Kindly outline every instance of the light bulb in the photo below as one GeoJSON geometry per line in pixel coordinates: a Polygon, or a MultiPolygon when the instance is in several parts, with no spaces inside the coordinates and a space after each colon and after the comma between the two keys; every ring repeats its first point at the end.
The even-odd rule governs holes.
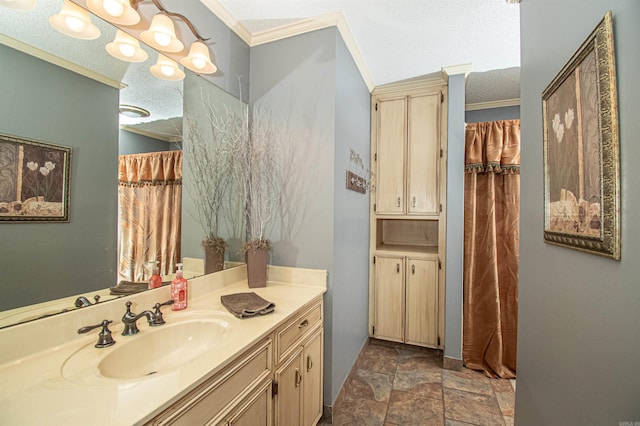
{"type": "Polygon", "coordinates": [[[75,16],[66,16],[64,20],[67,27],[68,28],[72,31],[76,33],[79,33],[83,31],[86,27],[85,22],[81,19],[75,16]]]}
{"type": "Polygon", "coordinates": [[[103,0],[103,6],[104,10],[112,17],[121,17],[124,12],[125,8],[121,1],[115,0],[103,0]]]}
{"type": "Polygon", "coordinates": [[[204,68],[207,64],[207,63],[206,59],[198,56],[192,58],[192,62],[195,68],[199,69],[199,70],[204,68]]]}
{"type": "Polygon", "coordinates": [[[175,73],[175,68],[170,65],[161,65],[160,68],[161,71],[165,76],[170,77],[174,75],[175,73]]]}
{"type": "Polygon", "coordinates": [[[118,45],[118,49],[122,55],[129,58],[133,57],[136,51],[136,48],[130,44],[126,43],[121,43],[118,45]]]}
{"type": "Polygon", "coordinates": [[[172,38],[170,35],[157,31],[154,34],[154,38],[157,43],[161,46],[165,47],[170,45],[172,38]]]}

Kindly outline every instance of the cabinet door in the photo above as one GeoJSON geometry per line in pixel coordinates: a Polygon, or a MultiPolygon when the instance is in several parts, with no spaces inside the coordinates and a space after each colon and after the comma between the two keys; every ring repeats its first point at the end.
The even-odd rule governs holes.
{"type": "Polygon", "coordinates": [[[376,214],[400,214],[404,213],[405,202],[404,198],[405,190],[404,183],[405,179],[404,166],[406,139],[406,102],[404,97],[400,99],[378,101],[377,146],[377,152],[376,189],[375,193],[376,199],[376,214]]]}
{"type": "Polygon", "coordinates": [[[404,337],[403,333],[404,327],[404,259],[395,257],[390,257],[376,256],[375,273],[374,283],[375,311],[374,331],[373,336],[377,338],[402,342],[404,337]]]}
{"type": "Polygon", "coordinates": [[[439,169],[440,147],[439,138],[440,104],[440,91],[432,94],[408,97],[408,130],[407,175],[407,210],[408,214],[435,215],[439,214],[439,169]]]}
{"type": "Polygon", "coordinates": [[[272,412],[271,381],[268,381],[256,392],[248,396],[238,404],[239,408],[231,417],[229,421],[223,424],[226,426],[272,426],[272,412]]]}
{"type": "Polygon", "coordinates": [[[406,343],[424,346],[437,347],[437,330],[438,276],[437,260],[425,260],[409,258],[407,262],[406,297],[406,343]]]}
{"type": "Polygon", "coordinates": [[[284,426],[290,425],[295,426],[302,424],[302,386],[303,362],[302,347],[298,352],[286,361],[275,373],[275,381],[277,385],[277,392],[275,398],[275,425],[284,426]]]}
{"type": "Polygon", "coordinates": [[[304,347],[303,353],[304,371],[302,384],[303,388],[303,426],[315,426],[322,416],[323,410],[322,399],[323,357],[323,329],[321,328],[304,347]]]}

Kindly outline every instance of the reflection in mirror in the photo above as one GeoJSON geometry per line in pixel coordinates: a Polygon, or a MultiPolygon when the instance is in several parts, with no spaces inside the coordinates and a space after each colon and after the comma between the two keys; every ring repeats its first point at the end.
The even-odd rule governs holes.
{"type": "MultiPolygon", "coordinates": [[[[59,12],[62,0],[37,2],[37,9],[21,11],[0,7],[0,91],[3,95],[0,105],[0,132],[72,147],[70,206],[70,222],[65,224],[33,223],[2,225],[3,243],[0,247],[0,265],[3,271],[3,297],[0,304],[0,327],[74,308],[77,297],[82,295],[91,301],[99,293],[102,301],[109,299],[109,287],[115,286],[118,280],[117,178],[119,146],[122,154],[180,150],[183,125],[182,108],[191,101],[181,96],[192,91],[182,84],[192,81],[222,108],[226,105],[246,105],[213,84],[187,71],[185,82],[169,82],[154,78],[147,69],[156,61],[158,54],[141,43],[149,57],[147,61],[133,64],[117,60],[106,53],[104,46],[114,40],[116,29],[93,15],[90,20],[102,31],[97,40],[77,40],[64,35],[50,28],[47,18],[59,12]],[[133,105],[150,111],[150,117],[130,119],[118,114],[119,104],[133,105]]],[[[189,203],[183,192],[181,256],[202,259],[202,230],[188,209],[189,203]]],[[[198,268],[202,268],[202,261],[195,260],[198,268]]]]}

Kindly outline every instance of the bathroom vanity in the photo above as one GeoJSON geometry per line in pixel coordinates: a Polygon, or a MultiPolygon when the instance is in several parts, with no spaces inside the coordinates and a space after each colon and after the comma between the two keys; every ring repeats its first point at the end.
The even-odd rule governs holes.
{"type": "Polygon", "coordinates": [[[326,290],[326,271],[269,266],[268,287],[249,289],[246,282],[246,268],[240,267],[190,280],[189,307],[183,311],[172,311],[169,306],[161,307],[166,324],[151,328],[143,317],[138,321],[139,333],[132,336],[121,336],[125,301],[131,301],[134,313],[140,313],[170,299],[168,287],[164,287],[78,310],[0,330],[0,411],[4,423],[26,425],[70,425],[74,424],[115,425],[147,424],[154,425],[282,425],[287,424],[316,425],[322,414],[323,340],[323,294],[326,290]],[[220,303],[220,295],[252,291],[276,305],[275,312],[242,320],[230,314],[220,303]],[[114,320],[109,326],[115,344],[102,348],[95,347],[101,327],[84,334],[76,334],[80,327],[99,324],[104,320],[114,320]]]}

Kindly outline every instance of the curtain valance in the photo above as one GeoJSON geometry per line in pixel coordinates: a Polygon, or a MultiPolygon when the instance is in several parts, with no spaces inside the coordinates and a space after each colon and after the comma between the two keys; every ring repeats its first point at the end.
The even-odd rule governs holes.
{"type": "Polygon", "coordinates": [[[164,151],[160,152],[137,154],[121,155],[119,159],[119,164],[118,179],[120,185],[129,185],[133,186],[144,185],[164,185],[177,183],[181,183],[182,173],[182,151],[164,151]]]}
{"type": "Polygon", "coordinates": [[[465,134],[465,173],[482,173],[491,172],[505,174],[519,174],[520,166],[520,119],[515,120],[508,120],[467,124],[465,134]]]}

